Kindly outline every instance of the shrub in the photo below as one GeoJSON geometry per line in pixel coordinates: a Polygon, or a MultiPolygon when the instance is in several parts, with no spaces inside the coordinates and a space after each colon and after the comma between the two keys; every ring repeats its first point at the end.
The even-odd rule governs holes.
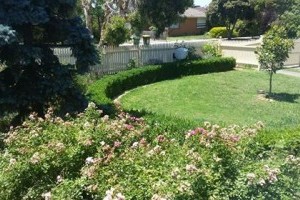
{"type": "Polygon", "coordinates": [[[275,137],[271,134],[266,134],[259,131],[262,127],[260,123],[251,128],[235,126],[224,128],[206,123],[201,127],[175,134],[169,130],[165,129],[163,122],[149,124],[144,119],[131,116],[125,113],[120,113],[115,119],[111,119],[107,116],[101,116],[101,111],[95,109],[95,104],[90,103],[88,108],[74,119],[68,116],[64,119],[53,116],[53,110],[49,109],[43,120],[33,113],[21,126],[10,129],[5,138],[5,150],[0,153],[0,200],[21,199],[138,199],[236,199],[299,199],[300,189],[299,156],[291,151],[285,151],[283,147],[287,146],[292,138],[299,138],[300,130],[295,130],[293,136],[287,141],[280,141],[279,138],[286,137],[286,133],[282,132],[275,137]],[[273,137],[272,144],[261,138],[273,137]],[[263,149],[258,155],[254,153],[256,149],[263,149]]]}
{"type": "Polygon", "coordinates": [[[221,49],[220,48],[218,44],[205,44],[202,48],[201,50],[204,58],[217,57],[221,57],[222,55],[221,49]]]}
{"type": "Polygon", "coordinates": [[[254,20],[238,20],[236,24],[235,30],[238,34],[239,37],[256,36],[261,35],[261,29],[258,23],[254,20]]]}
{"type": "MultiPolygon", "coordinates": [[[[229,35],[227,35],[227,31],[226,27],[212,27],[214,28],[210,29],[209,33],[210,37],[214,38],[218,38],[220,37],[225,38],[229,35]]],[[[239,34],[235,31],[234,31],[232,36],[235,37],[239,36],[237,35],[239,34]]]]}
{"type": "Polygon", "coordinates": [[[117,46],[123,43],[127,40],[130,39],[130,30],[125,27],[126,22],[124,18],[118,16],[114,16],[113,18],[112,16],[111,22],[112,23],[108,24],[104,32],[104,41],[109,45],[117,46]]]}
{"type": "Polygon", "coordinates": [[[206,73],[219,72],[231,70],[235,67],[235,60],[232,58],[211,58],[213,59],[199,60],[188,62],[184,62],[170,63],[154,66],[147,66],[142,68],[138,68],[126,71],[120,72],[115,75],[110,75],[105,77],[91,85],[88,90],[88,95],[92,101],[100,105],[112,105],[112,99],[126,91],[134,88],[140,86],[164,80],[179,78],[179,77],[184,76],[202,74],[206,73]]]}
{"type": "Polygon", "coordinates": [[[188,45],[185,44],[183,40],[181,43],[176,42],[175,41],[174,46],[177,50],[177,48],[184,48],[188,50],[188,52],[187,56],[185,60],[194,60],[199,59],[202,57],[198,54],[197,53],[196,47],[188,45]]]}

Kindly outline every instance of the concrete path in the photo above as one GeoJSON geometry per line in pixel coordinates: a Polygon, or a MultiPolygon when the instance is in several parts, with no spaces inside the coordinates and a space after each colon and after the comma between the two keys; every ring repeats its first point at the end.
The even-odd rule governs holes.
{"type": "Polygon", "coordinates": [[[300,67],[291,67],[290,69],[296,70],[294,71],[292,71],[288,70],[288,68],[280,70],[277,71],[278,74],[282,74],[291,76],[298,77],[300,78],[300,71],[300,67]],[[299,69],[299,72],[296,71],[298,71],[299,69]]]}

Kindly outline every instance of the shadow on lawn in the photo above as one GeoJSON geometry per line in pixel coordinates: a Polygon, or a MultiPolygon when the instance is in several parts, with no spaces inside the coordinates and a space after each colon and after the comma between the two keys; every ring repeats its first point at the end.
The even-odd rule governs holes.
{"type": "Polygon", "coordinates": [[[300,96],[300,94],[296,94],[282,93],[273,93],[272,96],[271,96],[273,100],[283,102],[293,103],[297,103],[296,101],[300,96]]]}

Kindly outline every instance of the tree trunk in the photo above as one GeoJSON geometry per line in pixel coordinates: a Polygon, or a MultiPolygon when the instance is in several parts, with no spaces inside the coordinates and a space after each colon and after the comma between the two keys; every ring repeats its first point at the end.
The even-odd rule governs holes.
{"type": "Polygon", "coordinates": [[[233,33],[235,28],[236,22],[236,21],[232,23],[232,25],[229,24],[227,28],[226,26],[227,32],[228,41],[229,40],[233,39],[232,38],[233,33]]]}
{"type": "Polygon", "coordinates": [[[84,13],[85,18],[86,26],[90,31],[92,34],[92,18],[90,13],[91,7],[91,0],[82,0],[82,6],[84,13]]]}
{"type": "Polygon", "coordinates": [[[231,40],[231,34],[232,36],[230,27],[228,28],[227,29],[227,39],[230,40],[231,40]]]}
{"type": "Polygon", "coordinates": [[[272,83],[273,71],[270,71],[270,75],[269,84],[269,97],[273,96],[272,95],[272,83]]]}
{"type": "Polygon", "coordinates": [[[98,46],[99,47],[104,45],[104,33],[107,22],[106,21],[102,21],[104,22],[102,23],[100,28],[101,30],[100,34],[100,38],[98,46]]]}

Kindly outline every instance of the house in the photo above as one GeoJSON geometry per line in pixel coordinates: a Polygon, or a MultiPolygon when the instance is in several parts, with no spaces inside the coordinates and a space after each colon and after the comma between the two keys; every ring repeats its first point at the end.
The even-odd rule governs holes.
{"type": "Polygon", "coordinates": [[[168,28],[168,36],[174,36],[191,35],[195,35],[204,33],[206,30],[206,8],[200,7],[201,6],[196,6],[194,7],[189,8],[184,12],[183,16],[183,20],[181,22],[174,24],[168,28]]]}

